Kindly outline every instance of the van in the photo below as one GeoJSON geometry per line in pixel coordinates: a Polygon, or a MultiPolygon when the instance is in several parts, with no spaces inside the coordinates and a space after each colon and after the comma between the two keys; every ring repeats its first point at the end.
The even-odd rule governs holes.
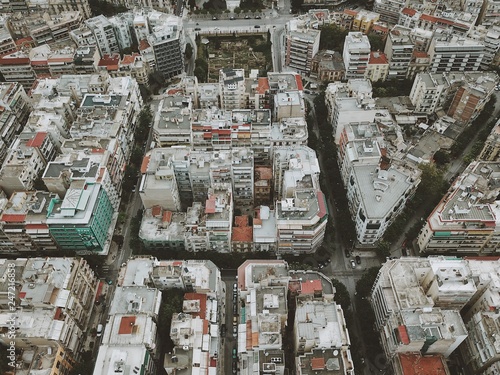
{"type": "Polygon", "coordinates": [[[102,334],[103,329],[103,325],[101,324],[100,323],[97,327],[96,334],[97,337],[100,337],[102,334]]]}

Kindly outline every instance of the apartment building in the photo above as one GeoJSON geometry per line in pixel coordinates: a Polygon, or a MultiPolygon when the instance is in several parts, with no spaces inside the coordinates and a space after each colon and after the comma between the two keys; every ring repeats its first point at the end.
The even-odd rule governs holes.
{"type": "Polygon", "coordinates": [[[122,51],[132,46],[133,42],[131,30],[131,26],[133,22],[133,12],[125,12],[127,13],[122,13],[109,18],[109,22],[113,25],[113,27],[118,44],[120,50],[122,51]]]}
{"type": "Polygon", "coordinates": [[[485,46],[483,42],[477,41],[466,37],[450,34],[441,35],[436,33],[429,47],[428,53],[430,58],[430,63],[429,72],[434,73],[464,71],[476,71],[480,69],[485,51],[485,46]]]}
{"type": "Polygon", "coordinates": [[[319,50],[320,32],[319,30],[309,28],[303,21],[297,19],[295,20],[291,20],[287,25],[287,32],[285,38],[285,65],[303,74],[308,75],[310,74],[312,66],[312,60],[319,50]]]}
{"type": "Polygon", "coordinates": [[[463,123],[468,123],[476,118],[481,112],[493,93],[495,86],[499,79],[494,75],[488,74],[486,71],[483,76],[474,81],[465,81],[462,85],[456,92],[452,100],[449,108],[447,114],[454,119],[463,123]]]}
{"type": "Polygon", "coordinates": [[[10,196],[13,192],[18,191],[31,190],[36,179],[42,170],[43,171],[49,161],[53,160],[57,152],[55,145],[50,136],[45,132],[37,133],[21,133],[13,143],[0,169],[0,186],[4,192],[10,196]]]}
{"type": "MultiPolygon", "coordinates": [[[[342,166],[343,173],[347,179],[346,186],[350,212],[355,224],[358,242],[362,244],[372,244],[382,237],[383,233],[402,211],[407,201],[414,193],[420,181],[420,171],[414,167],[394,163],[387,165],[381,162],[381,153],[378,142],[365,132],[365,138],[345,143],[345,155],[342,166]]],[[[358,134],[359,132],[363,127],[358,127],[358,134]]]]}
{"type": "MultiPolygon", "coordinates": [[[[57,349],[52,355],[60,360],[59,367],[69,369],[73,364],[76,356],[82,348],[82,343],[80,339],[83,335],[83,329],[88,325],[93,309],[99,281],[84,259],[67,258],[42,258],[20,259],[13,261],[16,265],[16,279],[19,284],[16,286],[19,306],[23,309],[23,313],[18,315],[16,322],[16,338],[9,337],[6,333],[0,335],[0,343],[10,345],[10,341],[15,341],[16,350],[28,354],[44,347],[57,349]]],[[[12,312],[5,308],[1,310],[3,328],[7,329],[7,324],[12,312]]],[[[7,262],[2,262],[1,271],[3,275],[7,275],[7,262]]],[[[44,366],[51,368],[55,367],[48,357],[44,366]]],[[[16,357],[20,367],[27,366],[20,357],[16,357]]]]}
{"type": "Polygon", "coordinates": [[[32,109],[32,105],[30,100],[21,84],[14,82],[10,83],[4,83],[0,84],[0,155],[0,162],[3,162],[12,143],[15,139],[16,134],[19,134],[26,124],[29,115],[32,109]]]}
{"type": "Polygon", "coordinates": [[[48,1],[50,0],[34,1],[29,0],[27,1],[3,2],[0,5],[0,13],[11,13],[20,12],[27,14],[29,10],[31,13],[36,12],[48,12],[49,14],[56,15],[60,14],[64,12],[75,11],[79,12],[85,19],[91,17],[91,11],[88,0],[75,0],[77,1],[64,0],[48,1]]]}
{"type": "Polygon", "coordinates": [[[373,6],[373,12],[380,14],[380,20],[388,23],[393,25],[398,23],[399,18],[401,10],[406,6],[407,2],[402,0],[375,0],[373,6]]]}
{"type": "Polygon", "coordinates": [[[486,27],[499,26],[500,24],[498,19],[498,15],[500,12],[500,2],[495,0],[487,0],[483,2],[483,3],[479,17],[480,21],[480,24],[486,27]]]}
{"type": "Polygon", "coordinates": [[[313,252],[321,245],[325,233],[328,215],[325,198],[319,187],[319,165],[314,151],[305,146],[298,148],[277,147],[274,151],[274,179],[276,206],[277,251],[281,253],[306,253],[313,252]]]}
{"type": "Polygon", "coordinates": [[[301,93],[297,91],[277,93],[274,96],[274,105],[273,118],[276,121],[280,121],[285,118],[304,118],[305,114],[305,105],[303,97],[301,93]]]}
{"type": "Polygon", "coordinates": [[[406,79],[414,48],[414,44],[411,35],[411,29],[402,26],[396,25],[390,31],[386,42],[384,51],[389,62],[389,70],[388,79],[406,79]]]}
{"type": "Polygon", "coordinates": [[[385,81],[389,75],[390,71],[390,65],[388,61],[387,57],[385,53],[377,52],[370,52],[370,56],[364,78],[368,79],[373,82],[380,81],[385,81]]]}
{"type": "Polygon", "coordinates": [[[159,359],[157,351],[159,336],[157,330],[157,324],[162,296],[161,291],[151,286],[151,277],[153,266],[157,261],[153,258],[136,258],[128,261],[120,270],[119,281],[111,300],[107,321],[102,335],[102,339],[94,369],[94,374],[129,371],[149,375],[155,374],[156,368],[155,361],[159,359]]]}
{"type": "Polygon", "coordinates": [[[7,26],[7,22],[8,18],[1,18],[2,24],[0,27],[0,56],[14,52],[18,49],[15,43],[7,26]]]}
{"type": "Polygon", "coordinates": [[[47,252],[58,250],[57,244],[50,235],[46,218],[48,206],[51,199],[59,197],[53,193],[38,191],[23,191],[13,193],[8,201],[7,205],[3,209],[0,218],[0,222],[2,229],[3,240],[0,244],[0,251],[5,254],[31,254],[42,251],[47,252]]]}
{"type": "Polygon", "coordinates": [[[89,254],[93,253],[104,254],[108,252],[111,241],[111,235],[110,231],[112,221],[116,220],[114,208],[106,192],[101,185],[79,180],[71,183],[64,199],[52,199],[49,205],[47,217],[50,233],[57,243],[60,249],[74,251],[78,254],[89,254]]]}
{"type": "Polygon", "coordinates": [[[82,48],[90,46],[97,46],[99,51],[99,55],[102,56],[101,48],[97,45],[97,41],[95,36],[90,28],[85,24],[83,24],[78,28],[69,32],[69,35],[72,41],[76,44],[78,48],[82,48]]]}
{"type": "Polygon", "coordinates": [[[308,374],[312,371],[320,373],[326,373],[334,369],[340,374],[354,374],[354,368],[350,351],[350,339],[342,309],[333,301],[335,290],[330,280],[320,273],[312,271],[289,271],[290,276],[289,289],[291,296],[296,301],[294,325],[293,330],[295,346],[294,350],[297,369],[299,374],[308,374]]]}
{"type": "Polygon", "coordinates": [[[242,109],[246,108],[246,102],[247,102],[245,86],[245,74],[243,69],[224,68],[219,71],[219,84],[220,106],[221,110],[227,110],[242,109]]]}
{"type": "Polygon", "coordinates": [[[424,355],[441,355],[447,358],[464,342],[467,336],[467,331],[463,320],[458,310],[475,294],[476,288],[465,261],[459,259],[429,258],[402,258],[387,261],[380,270],[372,290],[370,301],[375,312],[376,326],[380,333],[381,342],[387,357],[391,359],[401,354],[419,352],[424,355]]]}
{"type": "Polygon", "coordinates": [[[36,75],[31,66],[29,54],[21,51],[17,51],[0,57],[0,72],[3,76],[6,82],[20,83],[25,89],[29,89],[32,86],[36,79],[36,75]]]}
{"type": "Polygon", "coordinates": [[[347,124],[353,122],[372,122],[379,110],[375,109],[375,102],[372,98],[372,88],[370,80],[364,79],[352,79],[345,83],[338,82],[330,83],[325,91],[325,103],[328,109],[329,121],[332,125],[332,132],[336,143],[339,143],[341,133],[347,124]]]}
{"type": "Polygon", "coordinates": [[[417,73],[409,96],[412,103],[415,107],[415,111],[417,112],[429,114],[435,112],[436,108],[442,103],[444,95],[450,85],[448,83],[442,74],[434,74],[430,72],[417,73]]]}
{"type": "Polygon", "coordinates": [[[427,71],[430,64],[430,60],[429,55],[425,52],[417,51],[413,51],[412,57],[409,64],[407,78],[413,80],[415,80],[416,75],[427,71]]]}
{"type": "Polygon", "coordinates": [[[241,375],[249,375],[253,373],[253,369],[258,368],[260,373],[272,369],[275,374],[285,374],[285,353],[283,349],[283,334],[287,323],[288,305],[286,295],[287,295],[289,276],[286,262],[278,260],[248,260],[238,267],[238,287],[237,310],[238,323],[237,348],[237,368],[241,375]]]}
{"type": "Polygon", "coordinates": [[[69,32],[79,28],[83,21],[82,14],[78,11],[64,11],[57,14],[42,13],[44,14],[34,13],[29,14],[23,13],[15,13],[10,16],[8,20],[8,27],[15,39],[31,38],[36,45],[50,44],[58,42],[63,42],[70,39],[69,32]]]}
{"type": "Polygon", "coordinates": [[[459,254],[474,254],[487,255],[497,253],[499,244],[499,235],[496,229],[497,212],[495,200],[499,189],[495,181],[499,168],[495,162],[487,162],[477,161],[471,163],[465,170],[454,182],[447,193],[429,216],[426,221],[418,237],[417,245],[422,253],[459,254]]]}
{"type": "Polygon", "coordinates": [[[193,104],[190,96],[165,96],[160,101],[157,111],[154,115],[153,126],[153,139],[158,147],[165,147],[177,145],[189,145],[191,142],[191,118],[193,111],[193,104]]]}
{"type": "Polygon", "coordinates": [[[105,16],[101,15],[95,17],[87,19],[85,22],[85,24],[92,33],[95,39],[97,45],[99,49],[101,56],[117,53],[120,51],[119,48],[118,41],[116,37],[113,25],[105,16]]]}
{"type": "Polygon", "coordinates": [[[500,154],[500,120],[498,120],[485,142],[482,150],[477,160],[488,161],[495,161],[499,158],[500,154]]]}
{"type": "Polygon", "coordinates": [[[367,36],[360,32],[349,32],[345,39],[343,53],[343,59],[346,72],[345,79],[363,78],[367,67],[370,55],[370,43],[367,36]]]}
{"type": "MultiPolygon", "coordinates": [[[[155,69],[166,78],[170,78],[178,75],[182,73],[184,69],[184,57],[185,43],[182,25],[181,18],[171,15],[164,16],[159,24],[152,29],[152,33],[147,36],[147,43],[151,46],[154,53],[155,63],[155,69]]],[[[150,23],[154,21],[149,18],[150,23]]]]}
{"type": "Polygon", "coordinates": [[[467,258],[467,260],[472,276],[476,278],[477,293],[469,302],[467,306],[462,310],[468,332],[468,336],[464,344],[460,347],[465,366],[464,370],[472,373],[493,374],[500,370],[500,354],[497,348],[496,342],[496,338],[498,334],[498,329],[495,323],[498,313],[500,307],[498,297],[498,272],[499,263],[497,257],[477,258],[467,258]]]}

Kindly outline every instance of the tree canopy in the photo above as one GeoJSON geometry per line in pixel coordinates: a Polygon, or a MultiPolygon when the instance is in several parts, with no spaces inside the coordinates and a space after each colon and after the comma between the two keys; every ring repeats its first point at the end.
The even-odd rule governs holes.
{"type": "Polygon", "coordinates": [[[351,304],[351,302],[349,294],[347,289],[344,284],[337,279],[333,278],[331,280],[333,285],[336,289],[334,298],[335,302],[339,304],[342,308],[344,312],[348,310],[351,304]]]}
{"type": "Polygon", "coordinates": [[[319,49],[321,50],[325,49],[332,50],[342,53],[343,52],[344,40],[348,33],[348,30],[343,29],[334,24],[330,24],[321,27],[320,43],[319,49]]]}
{"type": "Polygon", "coordinates": [[[356,286],[356,292],[360,298],[366,297],[364,298],[369,297],[376,278],[381,267],[371,267],[362,275],[361,279],[357,281],[356,286]]]}

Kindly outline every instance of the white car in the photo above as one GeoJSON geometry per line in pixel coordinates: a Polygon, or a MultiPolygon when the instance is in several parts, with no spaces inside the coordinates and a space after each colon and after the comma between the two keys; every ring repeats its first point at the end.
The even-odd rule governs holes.
{"type": "Polygon", "coordinates": [[[356,263],[355,261],[351,259],[350,262],[352,270],[353,269],[357,268],[356,267],[356,263]]]}

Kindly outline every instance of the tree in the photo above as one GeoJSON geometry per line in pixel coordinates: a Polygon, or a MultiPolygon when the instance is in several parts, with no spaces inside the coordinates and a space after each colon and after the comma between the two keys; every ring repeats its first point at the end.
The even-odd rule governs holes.
{"type": "Polygon", "coordinates": [[[304,2],[304,0],[291,0],[291,7],[292,13],[296,14],[296,13],[300,12],[301,9],[304,2]]]}
{"type": "Polygon", "coordinates": [[[375,34],[369,34],[368,37],[370,43],[371,49],[371,51],[384,51],[385,44],[385,40],[380,36],[375,34]]]}
{"type": "Polygon", "coordinates": [[[351,304],[351,302],[349,294],[345,285],[338,280],[334,278],[331,279],[333,285],[335,288],[335,294],[334,298],[335,302],[339,304],[342,307],[343,311],[347,311],[349,308],[351,304]]]}
{"type": "Polygon", "coordinates": [[[449,153],[441,150],[437,150],[439,151],[436,151],[433,158],[435,163],[439,166],[443,166],[450,162],[450,157],[449,153]]]}
{"type": "Polygon", "coordinates": [[[357,281],[356,286],[356,292],[360,298],[366,297],[364,298],[369,297],[376,278],[381,267],[371,267],[362,275],[361,279],[357,281]]]}
{"type": "Polygon", "coordinates": [[[170,338],[170,333],[172,318],[175,314],[182,313],[182,308],[185,292],[181,289],[174,288],[176,289],[169,289],[162,291],[162,300],[158,317],[158,330],[159,336],[166,340],[164,343],[166,347],[162,351],[166,352],[173,349],[173,343],[170,338]]]}
{"type": "Polygon", "coordinates": [[[185,53],[185,57],[188,61],[189,60],[192,58],[193,54],[193,48],[191,44],[189,43],[186,44],[185,53]]]}
{"type": "Polygon", "coordinates": [[[334,24],[321,27],[320,44],[320,49],[324,49],[333,50],[342,53],[343,51],[343,47],[345,39],[348,33],[348,31],[341,28],[334,24]]]}
{"type": "Polygon", "coordinates": [[[243,10],[239,7],[237,7],[234,9],[234,13],[239,15],[242,11],[243,10]]]}

